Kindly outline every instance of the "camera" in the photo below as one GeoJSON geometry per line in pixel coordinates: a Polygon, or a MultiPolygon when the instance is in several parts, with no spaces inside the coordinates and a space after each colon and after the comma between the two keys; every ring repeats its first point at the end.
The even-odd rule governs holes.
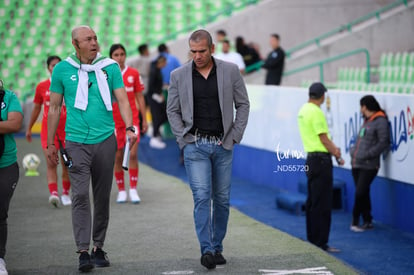
{"type": "Polygon", "coordinates": [[[61,147],[60,151],[61,153],[62,159],[63,157],[64,165],[67,166],[69,168],[71,168],[73,165],[72,159],[67,152],[66,149],[65,149],[61,147]]]}
{"type": "Polygon", "coordinates": [[[66,150],[63,146],[63,145],[59,138],[58,140],[60,147],[60,152],[63,160],[66,167],[71,168],[73,166],[73,162],[71,157],[69,155],[66,150]]]}

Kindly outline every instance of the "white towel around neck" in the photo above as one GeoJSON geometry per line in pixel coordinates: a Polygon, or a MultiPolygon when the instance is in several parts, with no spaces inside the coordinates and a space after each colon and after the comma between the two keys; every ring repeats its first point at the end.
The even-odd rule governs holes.
{"type": "MultiPolygon", "coordinates": [[[[75,103],[74,107],[84,111],[86,110],[88,103],[88,97],[89,83],[88,72],[94,71],[96,76],[98,86],[100,94],[108,111],[112,111],[112,106],[111,97],[106,77],[102,70],[104,67],[117,62],[109,58],[104,58],[98,61],[94,64],[83,64],[81,65],[74,60],[70,56],[65,60],[73,66],[79,69],[78,76],[78,85],[75,99],[75,103]]],[[[96,57],[99,58],[100,54],[96,57]]]]}

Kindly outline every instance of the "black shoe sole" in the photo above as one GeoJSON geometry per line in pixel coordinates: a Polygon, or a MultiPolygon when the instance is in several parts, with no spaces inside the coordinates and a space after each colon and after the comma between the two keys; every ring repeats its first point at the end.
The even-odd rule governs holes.
{"type": "Polygon", "coordinates": [[[98,267],[109,267],[110,265],[110,263],[98,264],[95,263],[95,266],[98,267]]]}
{"type": "Polygon", "coordinates": [[[86,264],[84,264],[79,266],[79,271],[83,272],[87,272],[91,271],[94,267],[94,265],[90,263],[86,264]]]}

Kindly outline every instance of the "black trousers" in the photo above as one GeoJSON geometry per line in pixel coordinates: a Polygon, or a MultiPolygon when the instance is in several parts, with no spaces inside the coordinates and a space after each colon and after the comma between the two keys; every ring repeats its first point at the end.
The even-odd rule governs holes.
{"type": "Polygon", "coordinates": [[[153,128],[153,136],[156,137],[160,136],[160,126],[166,122],[168,121],[167,115],[166,112],[166,103],[165,101],[161,103],[156,102],[153,98],[148,98],[152,118],[153,128]]]}
{"type": "Polygon", "coordinates": [[[308,195],[306,203],[306,222],[307,238],[309,242],[323,249],[327,249],[329,237],[331,222],[332,199],[333,185],[333,169],[331,156],[328,154],[322,154],[318,155],[308,155],[306,162],[308,169],[307,173],[308,183],[308,195]]]}
{"type": "Polygon", "coordinates": [[[9,209],[10,201],[13,195],[14,191],[16,187],[19,176],[19,168],[17,162],[7,167],[0,168],[0,258],[4,258],[6,252],[7,234],[8,233],[7,226],[8,211],[9,209]]]}
{"type": "Polygon", "coordinates": [[[364,223],[372,223],[371,207],[370,192],[370,187],[373,180],[376,176],[378,172],[378,169],[366,169],[352,168],[352,175],[354,179],[355,187],[355,195],[353,211],[353,216],[352,225],[359,225],[361,215],[364,223]]]}

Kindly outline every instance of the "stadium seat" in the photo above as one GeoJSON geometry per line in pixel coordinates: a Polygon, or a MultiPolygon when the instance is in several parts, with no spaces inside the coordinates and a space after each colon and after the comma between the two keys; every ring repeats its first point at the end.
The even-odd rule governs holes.
{"type": "Polygon", "coordinates": [[[414,52],[411,52],[409,55],[409,67],[414,68],[414,52]]]}
{"type": "Polygon", "coordinates": [[[408,52],[403,52],[402,55],[401,59],[401,63],[402,67],[409,67],[409,65],[410,59],[409,61],[410,56],[408,52]]]}
{"type": "Polygon", "coordinates": [[[393,66],[397,68],[400,68],[402,65],[402,56],[401,52],[396,52],[398,53],[395,53],[393,62],[393,66]]]}
{"type": "MultiPolygon", "coordinates": [[[[102,0],[7,0],[0,5],[0,16],[4,17],[12,13],[14,18],[4,22],[2,47],[7,49],[2,54],[3,66],[7,65],[19,64],[22,60],[30,64],[30,78],[25,81],[19,81],[19,76],[10,70],[6,72],[13,80],[14,86],[18,89],[25,89],[31,85],[33,79],[38,72],[32,64],[42,64],[47,54],[56,54],[63,57],[73,51],[70,36],[71,28],[76,25],[89,24],[96,30],[102,52],[107,53],[110,44],[117,40],[126,46],[135,48],[137,44],[146,42],[153,46],[161,42],[165,42],[167,35],[174,38],[180,30],[188,31],[191,26],[205,24],[204,20],[209,19],[211,14],[223,11],[229,3],[247,4],[252,1],[226,0],[221,1],[213,0],[208,0],[196,2],[185,0],[136,0],[132,1],[122,0],[114,2],[102,0]],[[20,47],[15,46],[20,40],[20,47]],[[124,28],[117,27],[113,25],[120,25],[124,28]],[[25,53],[30,58],[24,58],[25,53]]],[[[24,72],[28,75],[29,67],[24,72]]]]}

